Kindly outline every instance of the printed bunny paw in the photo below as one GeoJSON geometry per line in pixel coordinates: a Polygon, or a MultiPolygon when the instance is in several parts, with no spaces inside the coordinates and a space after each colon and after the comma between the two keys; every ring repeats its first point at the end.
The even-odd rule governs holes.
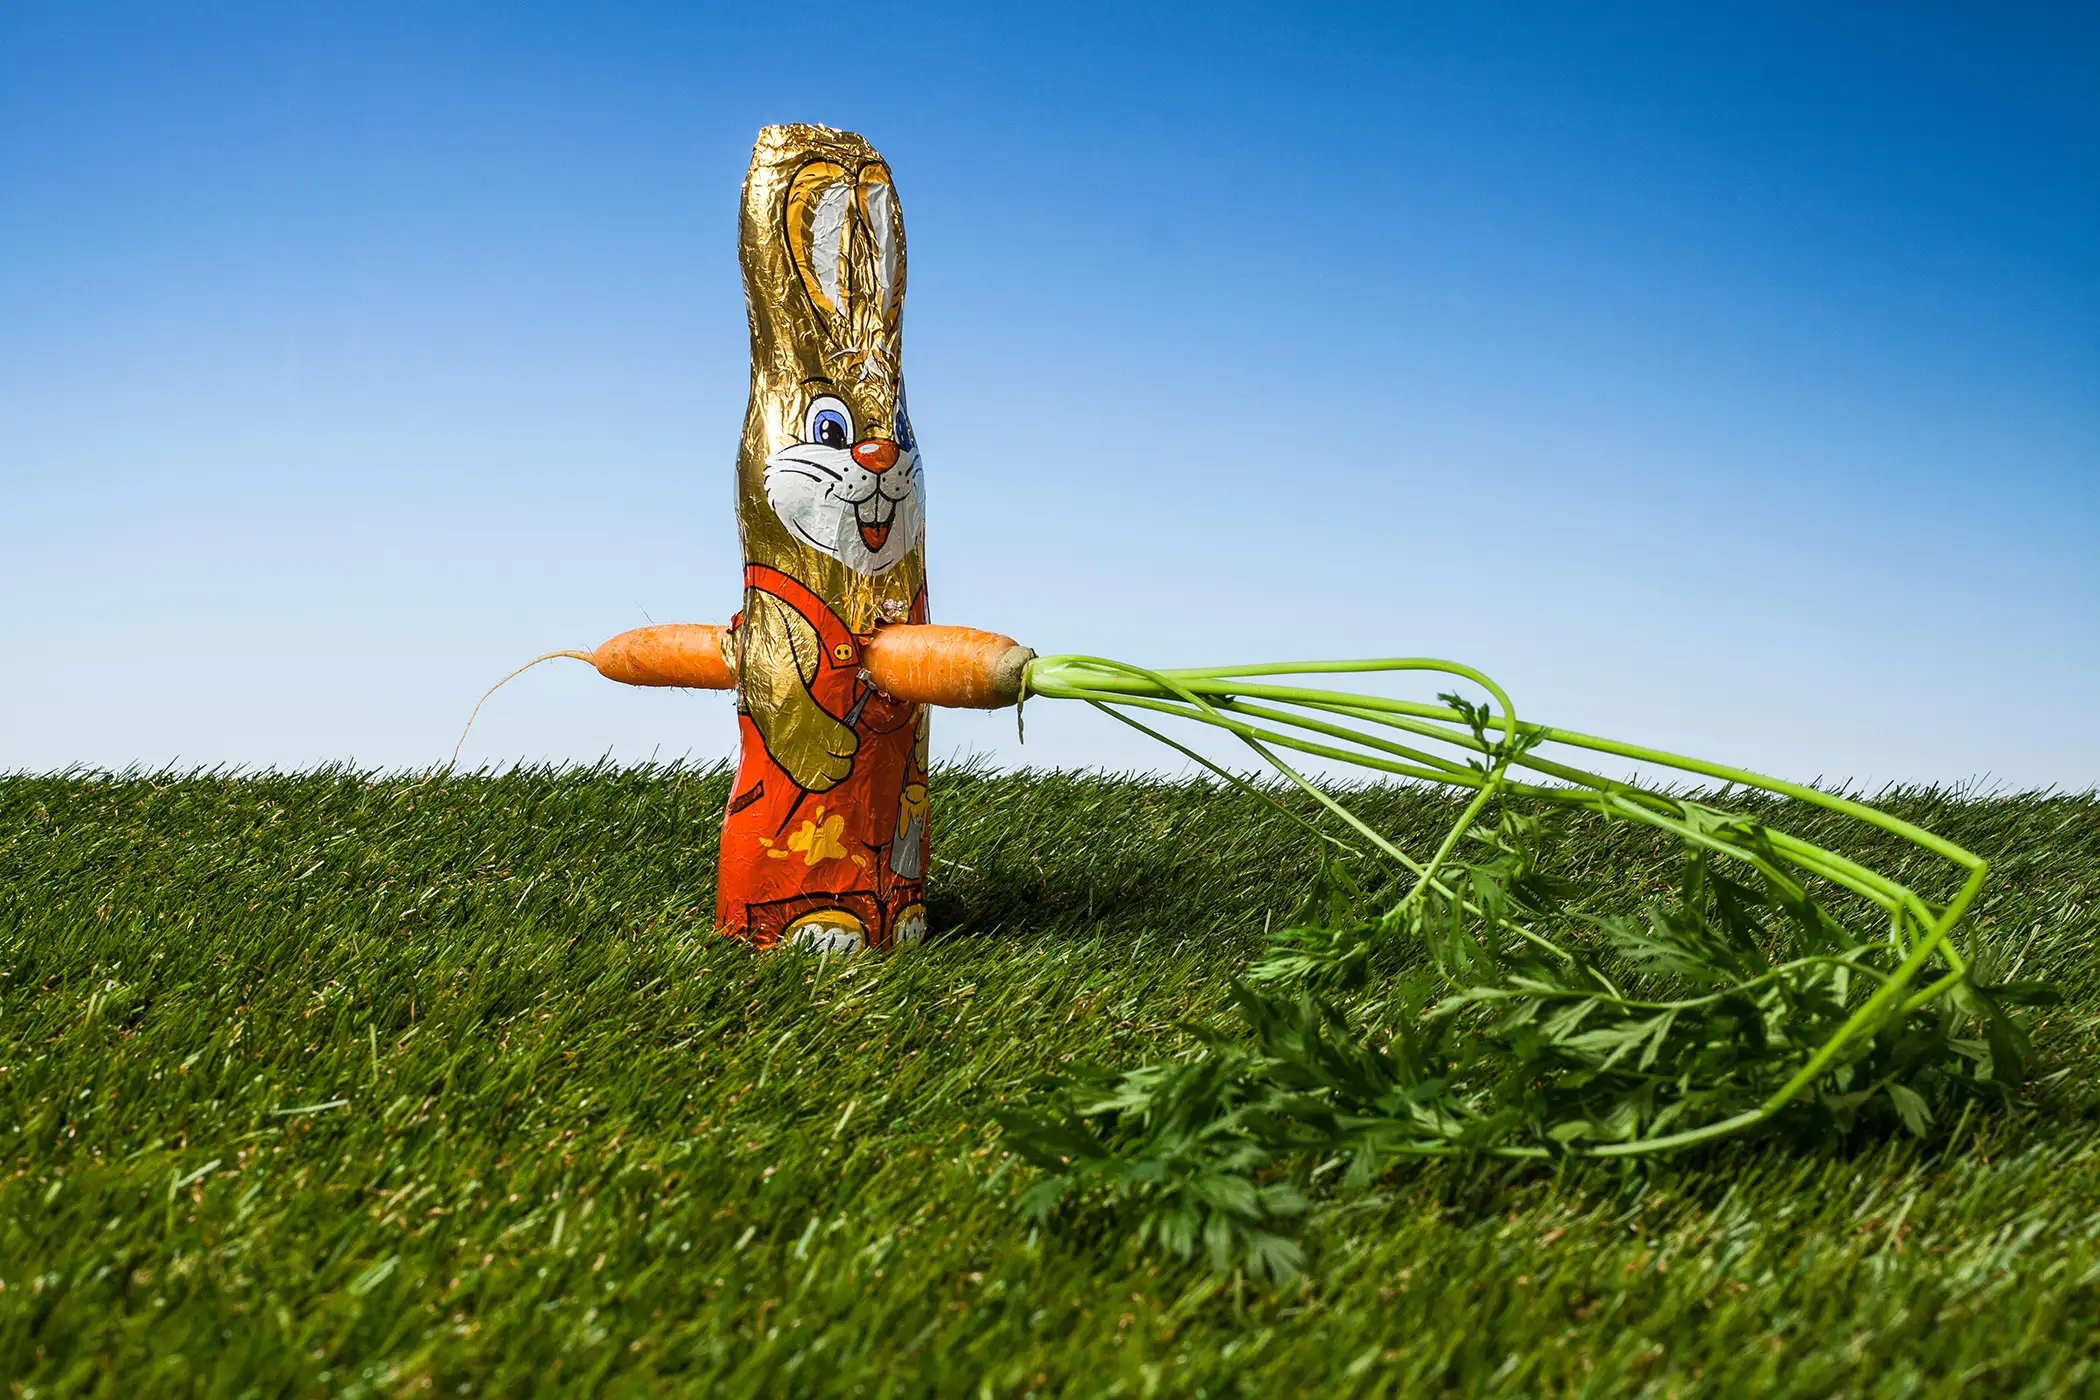
{"type": "Polygon", "coordinates": [[[808,913],[794,920],[782,934],[782,945],[823,953],[857,953],[866,947],[865,929],[860,920],[850,912],[838,909],[823,909],[808,913]]]}
{"type": "Polygon", "coordinates": [[[817,706],[813,699],[801,713],[787,716],[781,741],[768,746],[776,760],[798,786],[815,794],[827,791],[850,776],[860,741],[854,731],[817,706]]]}
{"type": "Polygon", "coordinates": [[[916,947],[924,942],[927,932],[926,912],[923,905],[915,903],[905,907],[899,914],[892,931],[892,946],[899,950],[916,947]]]}
{"type": "Polygon", "coordinates": [[[822,640],[812,624],[779,600],[754,589],[747,596],[740,682],[742,702],[769,754],[797,786],[809,792],[826,792],[850,776],[860,741],[852,727],[824,708],[809,689],[820,664],[822,640]]]}

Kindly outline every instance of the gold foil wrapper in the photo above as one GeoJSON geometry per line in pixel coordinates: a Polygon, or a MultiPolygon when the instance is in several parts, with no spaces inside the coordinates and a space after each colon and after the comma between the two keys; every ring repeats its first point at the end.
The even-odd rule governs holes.
{"type": "Polygon", "coordinates": [[[860,649],[883,622],[926,621],[923,478],[906,408],[900,361],[906,261],[902,214],[889,168],[869,144],[854,134],[800,125],[765,128],[755,147],[740,212],[739,246],[752,338],[752,387],[737,465],[737,509],[746,568],[744,604],[737,627],[741,752],[723,839],[720,923],[762,944],[785,939],[827,947],[883,946],[924,936],[923,882],[928,824],[925,712],[877,691],[860,667],[860,649]]]}

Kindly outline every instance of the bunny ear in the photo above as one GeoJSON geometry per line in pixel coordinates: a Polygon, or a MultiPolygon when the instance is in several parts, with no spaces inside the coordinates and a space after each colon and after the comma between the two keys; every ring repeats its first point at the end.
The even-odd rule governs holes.
{"type": "Polygon", "coordinates": [[[802,165],[791,181],[784,208],[787,240],[792,260],[813,303],[829,318],[840,318],[844,301],[848,234],[847,226],[855,189],[843,165],[819,160],[802,165]]]}
{"type": "Polygon", "coordinates": [[[800,280],[816,309],[844,339],[869,343],[895,333],[900,318],[904,273],[902,222],[888,168],[877,160],[861,168],[857,176],[838,162],[819,159],[803,164],[791,179],[784,207],[786,241],[800,280]]]}
{"type": "Polygon", "coordinates": [[[886,324],[894,328],[902,294],[902,226],[890,173],[886,165],[877,162],[863,168],[859,181],[860,205],[874,244],[874,262],[882,317],[886,324]]]}

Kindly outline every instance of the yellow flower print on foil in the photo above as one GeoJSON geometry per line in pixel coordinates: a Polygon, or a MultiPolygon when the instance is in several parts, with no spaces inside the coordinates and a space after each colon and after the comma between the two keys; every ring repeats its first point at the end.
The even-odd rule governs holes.
{"type": "Polygon", "coordinates": [[[824,860],[845,858],[849,853],[838,839],[844,827],[844,818],[837,814],[826,816],[824,807],[818,806],[812,819],[805,819],[798,830],[788,838],[787,846],[790,851],[802,852],[806,866],[813,867],[824,860]]]}

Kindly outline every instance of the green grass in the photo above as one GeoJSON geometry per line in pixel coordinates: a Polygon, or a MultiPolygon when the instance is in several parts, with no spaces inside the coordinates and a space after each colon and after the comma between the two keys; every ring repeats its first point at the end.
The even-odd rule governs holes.
{"type": "MultiPolygon", "coordinates": [[[[990,1112],[1039,1072],[1080,1059],[1127,1065],[1184,1048],[1183,1020],[1216,1019],[1270,918],[1289,910],[1318,859],[1296,828],[1217,786],[948,772],[939,777],[935,921],[958,935],[889,961],[756,956],[705,933],[723,776],[605,769],[435,781],[310,775],[0,778],[0,1380],[20,1396],[502,1393],[1409,1394],[2056,1394],[2100,1389],[2100,1119],[2089,1088],[2100,1042],[2100,800],[1898,793],[1889,805],[1994,862],[1968,943],[2065,993],[2035,1033],[2052,1084],[2033,1113],[1972,1116],[1931,1142],[1876,1137],[1812,1151],[1753,1141],[1635,1169],[1442,1163],[1396,1169],[1369,1195],[1325,1202],[1304,1226],[1311,1273],[1287,1290],[1252,1286],[1134,1251],[1125,1219],[1081,1211],[1036,1231],[1012,1207],[1029,1178],[1004,1155],[990,1112]]],[[[1639,894],[1674,877],[1675,853],[1645,833],[1576,823],[1566,868],[1639,894]]],[[[1419,846],[1449,826],[1458,799],[1378,789],[1357,808],[1419,846]]],[[[1793,810],[1794,830],[1902,873],[1905,854],[1793,810]]]]}

